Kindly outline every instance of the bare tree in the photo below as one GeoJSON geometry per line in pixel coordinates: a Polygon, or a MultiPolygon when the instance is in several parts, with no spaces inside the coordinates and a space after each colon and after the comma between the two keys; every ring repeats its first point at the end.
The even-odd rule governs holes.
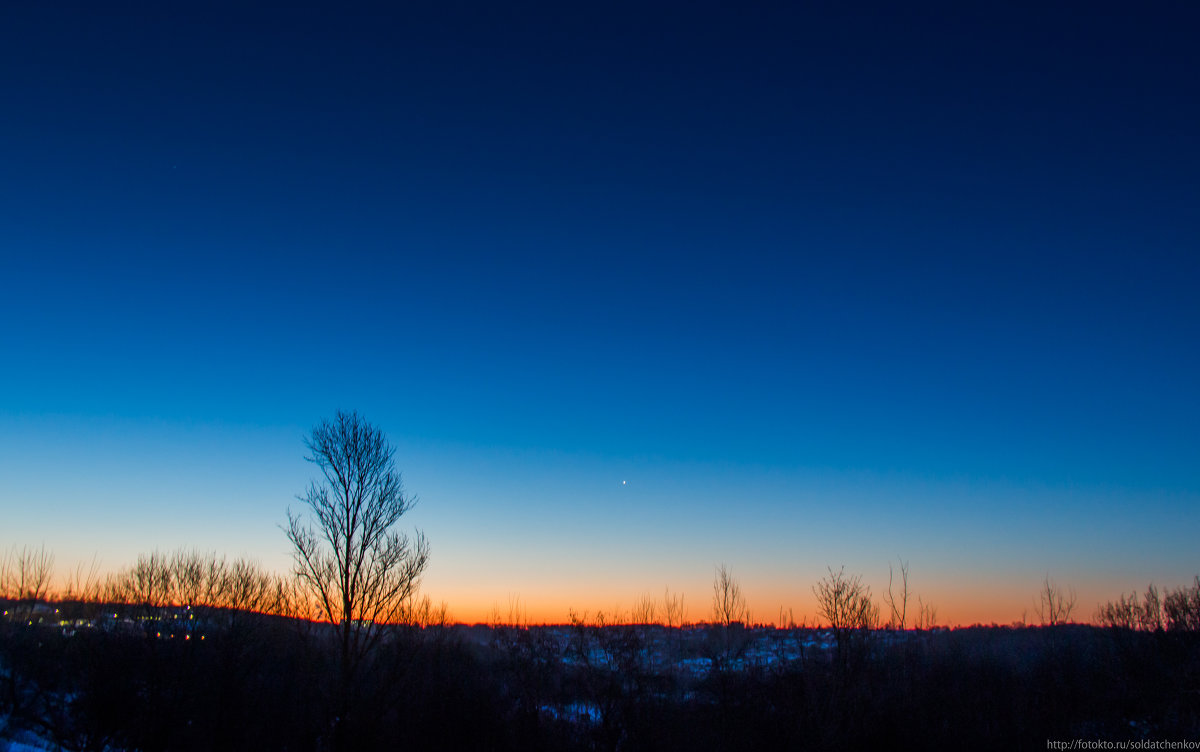
{"type": "Polygon", "coordinates": [[[1094,618],[1101,626],[1126,629],[1136,629],[1139,625],[1138,613],[1139,609],[1137,592],[1136,591],[1127,596],[1123,593],[1116,602],[1111,601],[1098,607],[1094,618]]]}
{"type": "Polygon", "coordinates": [[[1196,576],[1190,587],[1182,587],[1176,590],[1166,590],[1163,602],[1163,610],[1167,627],[1170,631],[1184,631],[1195,632],[1200,631],[1200,576],[1196,576]]]}
{"type": "Polygon", "coordinates": [[[135,564],[127,570],[119,573],[112,578],[109,585],[110,597],[115,601],[140,607],[143,618],[157,618],[161,616],[161,611],[171,604],[174,586],[174,572],[168,555],[156,551],[146,555],[139,555],[135,564]]]}
{"type": "Polygon", "coordinates": [[[447,603],[443,601],[435,607],[428,595],[424,595],[419,598],[414,598],[404,607],[403,624],[410,627],[418,627],[422,629],[429,629],[433,628],[442,629],[448,625],[451,619],[447,603]]]}
{"type": "Polygon", "coordinates": [[[827,576],[817,583],[813,589],[817,597],[819,613],[827,620],[835,631],[849,629],[871,629],[878,623],[878,609],[871,601],[870,588],[862,583],[859,575],[847,576],[844,571],[844,566],[834,573],[830,566],[827,576]]]}
{"type": "Polygon", "coordinates": [[[1137,611],[1140,628],[1147,631],[1156,631],[1162,629],[1164,619],[1163,615],[1162,600],[1156,587],[1151,583],[1147,588],[1142,605],[1137,611]]]}
{"type": "Polygon", "coordinates": [[[306,494],[299,497],[316,519],[315,529],[289,510],[286,534],[293,546],[295,573],[318,604],[323,617],[337,627],[344,690],[362,662],[382,636],[380,625],[398,623],[405,615],[405,606],[418,587],[430,553],[424,536],[418,532],[414,541],[394,529],[399,520],[417,502],[414,496],[406,495],[394,463],[395,450],[380,430],[364,420],[357,412],[338,412],[335,418],[318,423],[307,440],[308,460],[319,468],[324,480],[312,482],[306,494]]]}
{"type": "Polygon", "coordinates": [[[1153,631],[1162,628],[1164,617],[1163,605],[1156,587],[1151,583],[1147,588],[1143,601],[1139,601],[1139,597],[1136,591],[1127,596],[1122,594],[1117,602],[1110,602],[1098,608],[1095,619],[1103,626],[1153,631]]]}
{"type": "Polygon", "coordinates": [[[14,617],[19,621],[29,618],[33,613],[36,603],[48,598],[53,569],[54,555],[43,547],[36,549],[24,547],[18,552],[14,546],[11,552],[0,555],[0,597],[14,598],[19,603],[14,610],[14,617]]]}
{"type": "Polygon", "coordinates": [[[207,562],[216,558],[214,554],[203,555],[196,551],[187,551],[182,549],[173,554],[170,564],[173,573],[174,599],[178,604],[186,607],[201,604],[206,590],[205,583],[205,574],[213,568],[207,562]]]}
{"type": "Polygon", "coordinates": [[[1196,577],[1192,587],[1183,587],[1175,590],[1165,589],[1160,596],[1158,588],[1153,583],[1149,584],[1141,600],[1136,590],[1128,595],[1122,594],[1117,601],[1111,601],[1098,607],[1095,618],[1101,626],[1148,631],[1166,630],[1175,631],[1200,631],[1200,577],[1196,577]]]}
{"type": "Polygon", "coordinates": [[[647,625],[655,623],[657,611],[658,611],[654,598],[648,593],[644,593],[635,600],[631,616],[631,623],[641,625],[647,625]]]}
{"type": "Polygon", "coordinates": [[[527,608],[521,601],[520,595],[516,593],[508,593],[508,600],[507,615],[501,612],[501,606],[494,602],[491,616],[488,624],[494,629],[504,628],[519,629],[527,629],[530,625],[527,608]]]}
{"type": "Polygon", "coordinates": [[[667,586],[664,593],[663,610],[664,623],[670,632],[674,632],[674,639],[676,650],[676,660],[682,660],[683,650],[683,632],[682,628],[686,619],[686,608],[684,594],[680,593],[672,594],[667,586]]]}
{"type": "Polygon", "coordinates": [[[829,566],[827,575],[812,588],[817,598],[818,613],[829,622],[834,634],[838,656],[844,667],[849,662],[853,638],[858,634],[865,634],[877,626],[879,619],[878,607],[873,604],[869,587],[862,583],[859,575],[847,576],[842,566],[836,573],[829,566]]]}
{"type": "Polygon", "coordinates": [[[731,571],[725,564],[721,564],[716,571],[713,586],[713,612],[714,622],[725,626],[729,626],[735,623],[745,623],[748,619],[748,613],[745,600],[739,584],[734,578],[731,571]]]}
{"type": "Polygon", "coordinates": [[[669,628],[679,628],[683,626],[685,615],[685,603],[683,594],[672,594],[667,586],[665,590],[663,612],[665,626],[669,628]]]}
{"type": "Polygon", "coordinates": [[[1068,621],[1075,607],[1076,601],[1074,588],[1069,588],[1065,591],[1060,587],[1047,575],[1043,583],[1043,588],[1039,594],[1038,611],[1039,617],[1044,625],[1054,626],[1068,621]]]}
{"type": "Polygon", "coordinates": [[[63,600],[69,601],[86,602],[94,604],[102,598],[102,587],[103,581],[100,575],[100,562],[98,556],[94,555],[90,563],[86,567],[83,561],[78,562],[73,573],[68,574],[65,589],[63,593],[63,600]]]}
{"type": "Polygon", "coordinates": [[[900,590],[898,599],[893,594],[893,568],[889,561],[889,580],[888,589],[884,597],[885,603],[889,606],[890,612],[889,627],[902,630],[906,629],[907,615],[907,604],[910,594],[908,584],[908,578],[909,566],[907,562],[900,560],[900,590]]]}
{"type": "Polygon", "coordinates": [[[714,626],[710,631],[708,648],[714,669],[720,672],[727,670],[744,654],[749,644],[749,639],[744,627],[749,620],[749,614],[740,585],[734,577],[731,570],[724,563],[716,569],[713,585],[713,618],[714,626]]]}
{"type": "Polygon", "coordinates": [[[36,549],[25,547],[15,554],[9,575],[10,583],[6,589],[13,593],[17,600],[34,602],[43,600],[48,596],[50,583],[53,575],[54,555],[43,547],[36,549]]]}
{"type": "Polygon", "coordinates": [[[919,630],[925,630],[933,628],[936,623],[937,611],[936,607],[931,604],[925,604],[919,596],[918,598],[918,612],[914,627],[919,630]]]}
{"type": "Polygon", "coordinates": [[[229,568],[225,584],[225,591],[228,607],[234,611],[264,611],[271,603],[274,585],[271,575],[261,570],[255,562],[245,559],[236,559],[229,568]]]}

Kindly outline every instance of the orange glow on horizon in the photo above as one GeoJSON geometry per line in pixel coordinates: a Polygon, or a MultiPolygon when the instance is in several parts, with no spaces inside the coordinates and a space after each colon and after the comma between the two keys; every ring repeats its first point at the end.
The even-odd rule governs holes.
{"type": "MultiPolygon", "coordinates": [[[[586,590],[559,584],[516,594],[492,595],[479,588],[464,591],[441,581],[421,590],[435,611],[445,603],[447,622],[467,624],[569,624],[573,615],[594,624],[602,613],[606,623],[630,623],[637,600],[643,594],[654,599],[656,608],[654,623],[664,623],[661,611],[663,592],[612,582],[592,582],[586,590]]],[[[964,579],[933,575],[921,580],[915,578],[906,625],[914,626],[919,601],[936,607],[935,625],[944,626],[1039,624],[1038,601],[1043,578],[1031,575],[1018,578],[964,579]]],[[[746,594],[750,624],[783,625],[792,619],[797,625],[823,626],[810,585],[791,581],[759,584],[749,575],[740,581],[746,594]]],[[[1080,623],[1092,622],[1098,606],[1143,587],[1099,577],[1055,578],[1062,587],[1075,590],[1076,604],[1070,620],[1080,623]]],[[[712,622],[712,592],[700,575],[683,588],[671,588],[670,593],[684,597],[684,624],[712,622]]],[[[888,583],[885,577],[863,581],[871,586],[872,599],[879,608],[881,624],[888,622],[888,608],[882,597],[888,583]]],[[[72,574],[61,567],[48,600],[62,600],[67,594],[72,574]]],[[[1190,585],[1188,580],[1154,582],[1161,589],[1190,585]]],[[[118,568],[109,572],[92,572],[97,583],[126,568],[118,568]]]]}
{"type": "MultiPolygon", "coordinates": [[[[521,609],[512,617],[506,605],[474,603],[456,607],[453,601],[447,601],[451,622],[467,624],[519,623],[533,625],[570,623],[571,612],[589,623],[595,623],[598,613],[604,613],[606,623],[628,623],[631,617],[629,601],[619,611],[612,605],[597,604],[593,607],[585,607],[582,600],[572,604],[530,603],[521,602],[521,609]],[[615,612],[620,619],[612,619],[615,612]]],[[[933,596],[928,599],[937,609],[935,623],[939,626],[957,627],[984,624],[1010,625],[1023,619],[1030,624],[1037,624],[1035,593],[1026,598],[989,599],[985,596],[954,602],[933,596]]],[[[784,607],[781,621],[779,605],[771,608],[750,603],[750,623],[777,626],[788,623],[790,608],[784,607]]],[[[790,616],[797,625],[823,626],[811,597],[799,608],[791,607],[790,616]]],[[[712,621],[711,605],[706,601],[701,609],[689,607],[685,623],[698,624],[712,621]]],[[[1097,603],[1084,605],[1081,600],[1072,616],[1075,621],[1090,622],[1097,603]]],[[[915,619],[916,599],[909,605],[908,626],[912,627],[915,619]]],[[[887,622],[886,606],[876,599],[881,611],[881,621],[887,622]]],[[[664,623],[660,613],[652,623],[664,623]]]]}

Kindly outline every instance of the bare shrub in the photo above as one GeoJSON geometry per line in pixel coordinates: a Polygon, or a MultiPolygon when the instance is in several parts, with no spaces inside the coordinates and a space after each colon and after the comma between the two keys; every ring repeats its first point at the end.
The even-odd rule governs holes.
{"type": "Polygon", "coordinates": [[[85,566],[84,562],[79,562],[74,571],[68,577],[62,597],[68,601],[95,602],[101,600],[103,593],[103,581],[100,575],[100,563],[98,557],[93,556],[92,561],[85,566]]]}
{"type": "Polygon", "coordinates": [[[859,575],[847,576],[842,566],[836,573],[829,566],[827,575],[812,588],[817,598],[819,614],[829,623],[834,633],[837,657],[842,668],[848,668],[853,658],[861,658],[865,653],[865,637],[879,622],[879,611],[872,601],[869,587],[862,583],[859,575]]]}
{"type": "Polygon", "coordinates": [[[748,612],[745,598],[741,590],[740,585],[734,578],[732,572],[725,564],[721,564],[716,570],[713,586],[713,622],[721,625],[729,626],[735,623],[745,623],[748,619],[748,612]]]}
{"type": "Polygon", "coordinates": [[[13,554],[8,575],[8,582],[4,590],[17,600],[35,602],[47,598],[53,574],[54,555],[43,546],[36,549],[25,547],[13,554]]]}
{"type": "Polygon", "coordinates": [[[884,596],[884,602],[888,605],[890,612],[888,628],[905,630],[907,622],[907,606],[910,594],[908,583],[909,564],[900,559],[900,583],[898,596],[893,594],[893,568],[889,562],[889,579],[888,588],[884,596]]]}
{"type": "Polygon", "coordinates": [[[681,628],[685,622],[686,616],[686,612],[685,599],[683,594],[672,594],[668,586],[664,592],[663,611],[663,615],[664,625],[671,629],[681,628]]]}
{"type": "Polygon", "coordinates": [[[1193,585],[1165,591],[1161,597],[1158,590],[1151,582],[1141,599],[1135,591],[1127,595],[1123,594],[1116,600],[1098,606],[1095,617],[1097,623],[1102,626],[1147,631],[1167,630],[1172,631],[1200,631],[1200,577],[1196,577],[1193,585]]]}
{"type": "Polygon", "coordinates": [[[1073,588],[1064,589],[1059,586],[1047,575],[1044,580],[1042,589],[1039,594],[1038,607],[1039,617],[1043,625],[1052,626],[1068,622],[1076,604],[1076,596],[1073,588]]]}
{"type": "Polygon", "coordinates": [[[914,627],[919,630],[927,630],[932,628],[936,625],[937,611],[936,607],[931,604],[924,603],[922,599],[918,596],[918,612],[917,617],[914,623],[914,627]]]}
{"type": "Polygon", "coordinates": [[[1195,632],[1200,631],[1200,576],[1197,576],[1190,587],[1182,587],[1173,591],[1168,591],[1162,603],[1168,630],[1195,632]]]}
{"type": "Polygon", "coordinates": [[[827,576],[817,583],[813,589],[818,601],[818,611],[823,618],[827,620],[836,633],[858,629],[867,630],[875,628],[879,622],[879,608],[872,603],[869,587],[862,583],[859,575],[847,576],[844,572],[844,566],[835,573],[830,566],[827,576]]]}
{"type": "Polygon", "coordinates": [[[120,603],[139,606],[149,615],[170,604],[172,595],[173,574],[169,556],[156,551],[149,554],[140,555],[132,567],[111,577],[108,585],[109,599],[120,603]]]}
{"type": "Polygon", "coordinates": [[[655,623],[658,610],[655,601],[651,595],[647,593],[638,597],[635,601],[631,614],[631,623],[645,625],[655,623]]]}
{"type": "Polygon", "coordinates": [[[1139,628],[1138,609],[1138,594],[1134,592],[1129,595],[1122,594],[1117,601],[1112,601],[1098,606],[1095,618],[1097,623],[1102,626],[1126,629],[1135,629],[1139,628]]]}

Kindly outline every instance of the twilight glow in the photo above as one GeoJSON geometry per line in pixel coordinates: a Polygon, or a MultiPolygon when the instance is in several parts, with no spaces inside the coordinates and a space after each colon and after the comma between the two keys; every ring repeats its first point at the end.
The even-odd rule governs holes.
{"type": "Polygon", "coordinates": [[[278,572],[291,566],[282,523],[313,475],[301,440],[316,421],[353,408],[386,432],[417,506],[402,524],[425,531],[433,551],[423,591],[468,623],[517,606],[535,621],[565,621],[568,612],[629,611],[642,594],[684,593],[690,621],[709,619],[714,566],[732,567],[757,622],[814,616],[812,586],[830,566],[861,574],[877,596],[887,587],[888,563],[910,562],[910,585],[947,623],[1010,622],[1031,611],[1044,576],[1075,589],[1084,620],[1098,603],[1139,587],[1187,585],[1200,569],[1200,391],[1200,247],[1199,52],[1187,24],[1148,12],[1132,19],[1105,11],[957,9],[938,16],[890,7],[869,20],[832,8],[764,11],[562,8],[523,18],[489,6],[464,15],[429,7],[384,15],[208,6],[185,17],[161,11],[57,11],[38,3],[6,12],[0,35],[6,113],[0,128],[0,382],[0,548],[46,545],[63,575],[95,557],[112,570],[149,551],[189,548],[255,558],[278,572]]]}

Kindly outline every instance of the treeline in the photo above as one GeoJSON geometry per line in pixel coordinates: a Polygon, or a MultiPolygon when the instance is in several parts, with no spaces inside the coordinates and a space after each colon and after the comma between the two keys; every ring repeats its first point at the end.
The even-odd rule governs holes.
{"type": "Polygon", "coordinates": [[[390,626],[349,689],[340,680],[336,631],[324,624],[242,611],[194,627],[169,607],[155,615],[96,620],[90,628],[64,627],[57,618],[0,620],[0,739],[28,735],[66,750],[330,750],[334,749],[677,750],[929,748],[1044,749],[1046,739],[1194,739],[1200,732],[1200,635],[1194,632],[1147,632],[1076,625],[862,633],[841,653],[820,641],[827,629],[754,630],[737,623],[690,628],[587,623],[550,627],[390,626]],[[775,653],[753,655],[755,640],[770,640],[775,653]]]}
{"type": "MultiPolygon", "coordinates": [[[[254,560],[239,558],[230,560],[219,554],[185,550],[170,553],[156,552],[140,555],[133,565],[101,577],[96,564],[76,567],[60,588],[53,587],[54,555],[43,548],[23,548],[0,555],[0,598],[12,602],[15,608],[41,602],[69,603],[72,615],[83,616],[97,612],[97,606],[118,606],[118,612],[147,618],[168,610],[189,609],[194,613],[217,610],[241,611],[308,620],[319,620],[320,611],[309,592],[299,585],[295,577],[266,571],[254,560]]],[[[403,622],[427,622],[445,619],[445,606],[434,608],[427,598],[412,599],[400,612],[403,622]]]]}
{"type": "MultiPolygon", "coordinates": [[[[53,586],[55,556],[44,548],[16,548],[0,553],[0,598],[20,603],[47,601],[137,606],[150,611],[171,607],[185,607],[252,611],[264,614],[320,621],[325,613],[295,575],[268,572],[253,560],[187,550],[141,554],[133,565],[101,577],[97,562],[78,566],[58,589],[53,586]]],[[[840,636],[851,630],[931,628],[936,624],[937,608],[911,593],[908,564],[901,560],[896,571],[889,565],[889,587],[877,601],[859,576],[832,569],[813,586],[819,620],[840,636]]],[[[1098,606],[1092,622],[1100,626],[1139,630],[1200,631],[1200,579],[1198,575],[1190,586],[1161,590],[1151,583],[1142,595],[1134,592],[1098,606]]],[[[660,605],[649,593],[638,596],[630,613],[597,614],[598,623],[660,624],[676,628],[687,622],[683,596],[668,589],[660,605]]],[[[710,619],[715,624],[749,623],[752,619],[739,583],[724,564],[715,571],[710,619]]],[[[1046,577],[1035,601],[1035,613],[1043,626],[1070,623],[1076,607],[1075,593],[1046,577]]],[[[411,598],[396,612],[403,623],[444,622],[448,616],[445,604],[435,608],[427,598],[411,598]]],[[[521,624],[518,604],[511,604],[506,619],[496,609],[491,623],[521,624]]],[[[797,622],[793,613],[780,610],[776,626],[808,626],[807,619],[797,622]]]]}
{"type": "Polygon", "coordinates": [[[585,750],[942,748],[1044,749],[1047,738],[1130,739],[1196,738],[1200,727],[1200,584],[1124,597],[1097,610],[1098,627],[1068,623],[1075,595],[1045,579],[1039,612],[1048,626],[918,630],[932,621],[929,608],[911,608],[905,563],[878,604],[860,577],[832,569],[814,587],[821,627],[780,617],[781,628],[752,628],[740,585],[724,565],[715,571],[710,620],[687,627],[683,599],[668,592],[660,602],[643,595],[628,616],[573,614],[568,625],[531,627],[512,603],[508,619],[477,627],[447,624],[445,612],[413,597],[395,622],[336,624],[318,618],[308,591],[247,561],[188,551],[142,555],[132,566],[104,577],[80,568],[57,594],[49,586],[54,559],[42,550],[22,549],[7,556],[0,604],[0,739],[28,737],[67,750],[329,750],[419,748],[585,750]],[[352,665],[344,660],[346,626],[372,641],[352,665]]]}
{"type": "Polygon", "coordinates": [[[1097,623],[1104,626],[1145,631],[1167,630],[1172,632],[1189,631],[1200,631],[1200,576],[1196,576],[1192,585],[1175,589],[1165,589],[1161,594],[1155,585],[1150,584],[1140,599],[1136,592],[1122,596],[1116,601],[1106,603],[1098,608],[1095,617],[1097,623]]]}
{"type": "Polygon", "coordinates": [[[54,600],[67,602],[136,605],[150,610],[176,606],[207,607],[291,615],[298,610],[292,578],[266,572],[255,562],[245,559],[229,560],[217,554],[181,551],[170,554],[156,552],[139,556],[135,564],[101,578],[96,566],[86,569],[82,566],[69,576],[64,587],[56,592],[51,585],[54,556],[43,549],[24,549],[11,552],[0,564],[0,596],[18,601],[54,600]]]}

